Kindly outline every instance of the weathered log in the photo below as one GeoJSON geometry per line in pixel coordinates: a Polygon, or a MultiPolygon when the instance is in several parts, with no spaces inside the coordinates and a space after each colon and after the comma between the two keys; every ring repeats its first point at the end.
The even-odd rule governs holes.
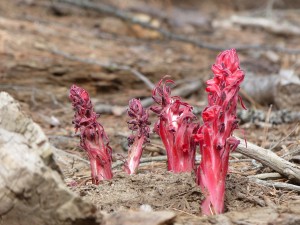
{"type": "Polygon", "coordinates": [[[91,204],[84,201],[69,190],[65,185],[61,177],[53,157],[51,146],[41,128],[21,112],[19,104],[9,95],[3,91],[0,94],[0,225],[27,225],[44,224],[48,225],[91,224],[99,224],[101,218],[100,214],[96,219],[96,208],[91,204]]]}

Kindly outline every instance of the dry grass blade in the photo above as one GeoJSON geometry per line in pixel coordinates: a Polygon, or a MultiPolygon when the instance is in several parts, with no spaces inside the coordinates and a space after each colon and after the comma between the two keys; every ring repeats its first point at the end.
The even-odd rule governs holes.
{"type": "Polygon", "coordinates": [[[298,127],[299,124],[296,124],[295,128],[287,135],[275,144],[270,148],[270,150],[274,149],[276,147],[283,141],[288,138],[291,134],[295,132],[298,127]]]}

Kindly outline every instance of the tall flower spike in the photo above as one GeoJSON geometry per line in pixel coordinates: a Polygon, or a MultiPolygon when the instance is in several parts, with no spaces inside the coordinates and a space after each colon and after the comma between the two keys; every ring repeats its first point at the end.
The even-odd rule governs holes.
{"type": "Polygon", "coordinates": [[[148,120],[149,116],[148,111],[143,108],[139,99],[133,99],[129,101],[128,117],[132,118],[128,121],[128,128],[133,131],[133,135],[128,138],[128,143],[130,147],[129,149],[127,161],[123,169],[129,174],[133,174],[137,171],[140,161],[142,154],[143,148],[143,144],[149,140],[150,127],[149,129],[150,122],[148,120]]]}
{"type": "Polygon", "coordinates": [[[193,138],[193,136],[198,128],[198,125],[192,121],[196,120],[196,116],[192,112],[192,107],[187,103],[181,101],[180,97],[175,96],[171,97],[171,88],[167,85],[175,82],[165,77],[160,80],[152,92],[152,96],[157,105],[150,108],[154,113],[158,114],[159,120],[156,122],[154,131],[159,135],[166,149],[168,161],[168,170],[175,173],[186,172],[191,172],[195,167],[195,158],[196,144],[193,138]]]}
{"type": "MultiPolygon", "coordinates": [[[[238,122],[236,112],[237,103],[240,98],[238,94],[240,85],[244,78],[244,72],[240,69],[238,57],[235,50],[231,49],[223,52],[219,54],[212,68],[214,75],[213,79],[207,80],[208,105],[203,111],[202,116],[204,124],[199,128],[195,136],[195,140],[199,143],[202,159],[197,171],[197,181],[206,197],[201,206],[203,214],[209,215],[223,213],[224,207],[225,181],[228,169],[229,154],[236,149],[239,143],[232,135],[233,131],[238,128],[238,122]]],[[[242,107],[246,109],[245,107],[241,101],[242,107]]]]}
{"type": "Polygon", "coordinates": [[[72,84],[69,97],[72,103],[75,113],[73,121],[75,128],[75,132],[80,131],[80,146],[87,152],[90,162],[92,180],[93,184],[99,184],[101,180],[110,180],[113,176],[111,169],[112,158],[111,154],[112,150],[109,145],[109,140],[105,132],[103,126],[96,119],[100,116],[93,111],[93,106],[90,99],[88,92],[82,88],[72,84]]]}

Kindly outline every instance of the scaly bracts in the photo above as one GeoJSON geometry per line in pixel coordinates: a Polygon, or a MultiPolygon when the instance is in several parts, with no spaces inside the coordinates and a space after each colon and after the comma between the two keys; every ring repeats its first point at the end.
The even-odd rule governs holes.
{"type": "Polygon", "coordinates": [[[198,128],[198,124],[193,122],[197,118],[192,112],[192,106],[182,101],[180,97],[176,96],[171,96],[171,90],[169,85],[175,82],[172,80],[162,78],[151,93],[154,100],[159,106],[152,106],[150,109],[159,116],[159,120],[156,122],[154,131],[159,135],[166,149],[168,161],[168,170],[175,173],[186,172],[190,172],[195,169],[195,158],[196,144],[193,137],[198,128]]]}
{"type": "Polygon", "coordinates": [[[148,120],[149,116],[148,111],[142,107],[141,101],[137,99],[133,99],[129,101],[128,117],[132,118],[128,121],[128,128],[134,132],[128,139],[128,145],[130,146],[128,154],[128,158],[125,164],[124,169],[128,174],[133,174],[137,171],[140,161],[142,154],[143,148],[143,144],[149,141],[149,137],[150,131],[149,125],[151,124],[148,120]]]}
{"type": "Polygon", "coordinates": [[[72,102],[73,107],[75,112],[73,123],[75,127],[75,132],[80,131],[80,144],[83,149],[87,152],[90,162],[92,181],[93,184],[98,184],[102,180],[110,180],[113,176],[111,168],[112,158],[112,150],[109,145],[109,140],[106,134],[102,125],[97,121],[98,116],[93,110],[93,106],[90,99],[88,92],[82,88],[72,84],[69,97],[72,102]]]}
{"type": "Polygon", "coordinates": [[[224,207],[225,181],[228,169],[229,154],[236,149],[239,143],[232,135],[233,131],[238,128],[238,123],[236,109],[239,98],[244,109],[245,108],[238,94],[240,85],[244,78],[244,72],[240,69],[239,60],[235,50],[231,49],[223,52],[219,54],[212,68],[214,75],[213,79],[207,80],[208,105],[203,111],[202,116],[204,124],[198,130],[195,139],[200,144],[200,152],[202,156],[201,162],[197,170],[197,182],[200,186],[206,198],[202,203],[202,213],[207,215],[223,213],[224,207]]]}

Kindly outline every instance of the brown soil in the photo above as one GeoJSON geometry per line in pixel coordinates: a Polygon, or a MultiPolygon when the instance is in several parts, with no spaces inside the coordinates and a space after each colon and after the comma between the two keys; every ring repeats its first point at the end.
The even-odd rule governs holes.
{"type": "Polygon", "coordinates": [[[80,195],[96,204],[98,208],[107,212],[114,212],[119,210],[130,209],[137,210],[145,208],[149,205],[154,210],[163,210],[165,209],[172,210],[172,209],[185,211],[196,215],[199,211],[199,203],[201,199],[201,195],[200,188],[195,183],[191,175],[192,174],[175,174],[165,171],[161,171],[156,173],[149,172],[147,173],[140,173],[136,175],[128,176],[127,174],[119,173],[115,176],[113,180],[105,182],[99,186],[82,186],[74,190],[79,191],[80,195]]]}
{"type": "MultiPolygon", "coordinates": [[[[71,123],[73,112],[68,99],[68,89],[74,83],[80,85],[90,92],[93,103],[100,103],[125,106],[132,97],[143,98],[151,96],[151,92],[142,81],[137,78],[129,71],[99,66],[97,62],[104,64],[115,63],[132,67],[138,70],[155,83],[165,74],[171,74],[173,79],[178,83],[196,80],[206,80],[211,74],[210,68],[218,52],[196,47],[185,43],[166,40],[157,33],[117,19],[112,16],[59,3],[54,5],[45,0],[33,1],[15,0],[11,1],[0,1],[0,90],[8,92],[21,102],[23,108],[45,131],[53,145],[69,154],[76,155],[78,159],[61,154],[59,162],[67,184],[74,191],[95,204],[99,209],[109,213],[123,209],[147,209],[148,205],[154,210],[174,210],[180,218],[193,218],[200,215],[201,192],[195,184],[193,175],[185,174],[172,174],[166,171],[166,164],[155,162],[141,166],[138,174],[129,177],[116,169],[114,179],[95,186],[90,183],[90,174],[85,153],[78,147],[79,139],[74,136],[74,130],[71,123]],[[66,57],[66,54],[78,57],[77,59],[66,57]]],[[[142,1],[106,1],[119,7],[132,10],[146,10],[160,9],[152,12],[157,16],[160,26],[171,31],[211,43],[225,46],[237,43],[242,44],[280,44],[285,43],[286,47],[300,48],[299,36],[291,36],[286,44],[286,37],[254,28],[233,26],[225,29],[212,27],[212,23],[215,19],[222,20],[241,10],[254,10],[262,6],[250,1],[246,3],[236,0],[233,5],[222,1],[206,1],[193,5],[196,1],[191,0],[184,3],[180,1],[165,1],[173,4],[161,4],[157,1],[149,1],[149,9],[143,5],[142,1]],[[203,21],[197,25],[191,22],[192,18],[179,22],[180,17],[172,16],[172,10],[182,11],[180,15],[185,15],[185,12],[203,12],[203,21]],[[166,7],[171,10],[164,15],[166,7]]],[[[257,168],[252,161],[231,163],[227,181],[226,202],[226,211],[242,211],[250,208],[285,204],[288,200],[300,198],[298,193],[261,186],[248,181],[247,176],[272,171],[267,168],[257,168]]],[[[242,125],[246,133],[247,140],[267,148],[282,140],[273,150],[279,155],[296,150],[299,143],[300,130],[296,123],[273,125],[266,123],[255,124],[249,123],[242,125]]],[[[276,73],[282,68],[293,68],[299,75],[299,56],[276,52],[279,61],[271,61],[264,52],[259,54],[254,51],[243,51],[239,53],[243,69],[258,74],[267,74],[276,73]]],[[[128,132],[126,121],[126,115],[118,116],[102,114],[99,120],[104,126],[114,152],[113,157],[114,161],[126,157],[126,136],[128,132]]],[[[207,103],[203,88],[184,99],[193,105],[202,107],[207,103]]],[[[144,153],[144,157],[162,155],[163,151],[148,146],[144,153]]],[[[296,23],[299,19],[291,9],[282,17],[296,23]]],[[[258,107],[266,112],[270,107],[266,104],[254,105],[246,101],[248,109],[258,107]]],[[[153,134],[151,143],[162,147],[161,141],[153,134]]],[[[290,9],[291,1],[285,1],[287,8],[279,4],[278,9],[290,9]]],[[[243,159],[246,157],[234,156],[230,159],[243,159]]],[[[155,115],[151,115],[152,125],[156,119],[155,115]]],[[[283,107],[289,108],[288,100],[283,107]]],[[[238,135],[242,136],[243,132],[237,131],[238,135]]],[[[279,181],[288,181],[283,178],[279,181]]]]}
{"type": "MultiPolygon", "coordinates": [[[[189,173],[183,174],[174,174],[163,169],[152,170],[143,168],[140,173],[130,176],[121,172],[117,172],[112,181],[104,181],[100,186],[77,184],[73,183],[71,188],[85,199],[95,204],[99,209],[109,213],[125,210],[171,210],[183,215],[197,216],[201,215],[200,210],[200,203],[203,198],[200,188],[196,185],[194,175],[189,173]]],[[[226,211],[233,211],[237,209],[243,211],[253,207],[273,206],[283,204],[292,198],[297,198],[297,193],[282,191],[276,189],[258,185],[241,176],[232,174],[228,176],[226,188],[226,198],[225,205],[226,211]]]]}

